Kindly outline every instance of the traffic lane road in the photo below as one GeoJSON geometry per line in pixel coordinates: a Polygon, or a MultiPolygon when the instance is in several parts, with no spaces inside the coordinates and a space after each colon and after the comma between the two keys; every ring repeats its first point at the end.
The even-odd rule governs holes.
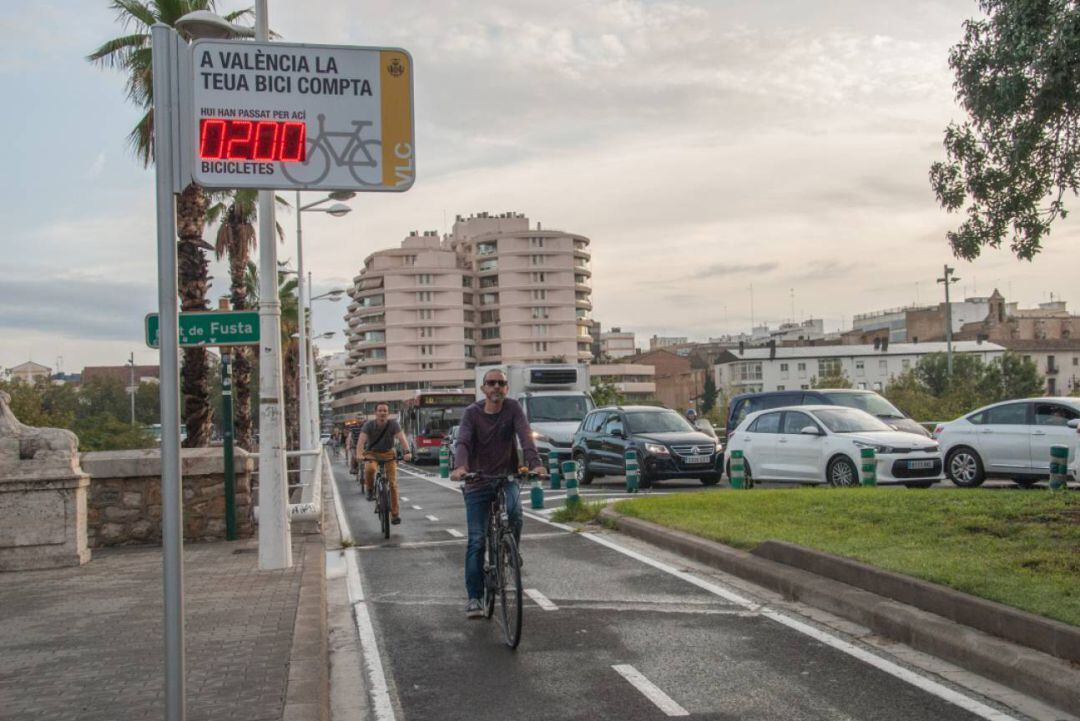
{"type": "Polygon", "coordinates": [[[522,645],[515,653],[503,646],[497,621],[466,621],[462,572],[464,541],[422,545],[369,547],[358,552],[362,581],[393,694],[405,718],[500,719],[512,715],[525,719],[661,719],[665,714],[615,670],[615,666],[631,665],[694,717],[709,719],[970,719],[976,716],[826,645],[680,579],[574,534],[556,531],[528,519],[523,542],[524,587],[541,593],[558,608],[549,612],[527,602],[522,645]]]}
{"type": "Polygon", "coordinates": [[[399,545],[405,543],[427,543],[464,538],[467,532],[463,499],[460,495],[413,476],[403,464],[399,464],[398,478],[399,506],[402,524],[392,526],[390,539],[383,538],[374,503],[366,500],[361,483],[356,481],[344,464],[334,463],[333,468],[340,498],[354,542],[360,546],[376,544],[399,545]]]}

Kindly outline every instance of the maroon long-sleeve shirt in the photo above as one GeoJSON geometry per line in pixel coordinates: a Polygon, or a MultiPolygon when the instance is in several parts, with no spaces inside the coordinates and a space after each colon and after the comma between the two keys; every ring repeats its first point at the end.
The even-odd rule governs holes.
{"type": "MultiPolygon", "coordinates": [[[[512,399],[505,399],[499,413],[488,413],[484,411],[485,401],[479,401],[467,407],[461,421],[454,460],[454,468],[465,467],[467,471],[491,475],[499,475],[516,473],[518,466],[515,442],[515,436],[524,454],[525,465],[531,469],[540,467],[540,459],[531,435],[531,430],[523,410],[518,402],[512,399]]],[[[467,483],[466,492],[478,489],[479,485],[467,483]]]]}

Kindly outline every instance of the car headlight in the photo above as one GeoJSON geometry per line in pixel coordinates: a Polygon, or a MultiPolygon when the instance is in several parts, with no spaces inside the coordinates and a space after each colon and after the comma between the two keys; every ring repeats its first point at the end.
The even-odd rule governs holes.
{"type": "Polygon", "coordinates": [[[534,442],[551,443],[551,439],[546,435],[537,431],[532,431],[531,435],[534,442]]]}
{"type": "Polygon", "coordinates": [[[855,440],[854,445],[859,448],[870,448],[874,449],[876,453],[887,453],[892,452],[892,448],[888,446],[878,444],[868,443],[855,440]]]}
{"type": "Polygon", "coordinates": [[[667,447],[661,444],[645,443],[643,446],[646,452],[655,455],[671,455],[667,447]]]}

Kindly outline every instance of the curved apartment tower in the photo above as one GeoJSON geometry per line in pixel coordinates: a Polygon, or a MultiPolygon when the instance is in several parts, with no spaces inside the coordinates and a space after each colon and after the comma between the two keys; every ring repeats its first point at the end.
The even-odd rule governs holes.
{"type": "Polygon", "coordinates": [[[589,238],[556,230],[531,229],[528,219],[521,213],[481,214],[465,218],[458,215],[450,235],[440,239],[434,231],[410,234],[398,248],[379,251],[368,257],[349,294],[352,299],[346,315],[350,379],[333,387],[335,421],[371,414],[377,401],[389,401],[394,412],[420,388],[473,387],[476,364],[517,362],[534,363],[558,358],[567,362],[590,361],[591,280],[589,238]]]}

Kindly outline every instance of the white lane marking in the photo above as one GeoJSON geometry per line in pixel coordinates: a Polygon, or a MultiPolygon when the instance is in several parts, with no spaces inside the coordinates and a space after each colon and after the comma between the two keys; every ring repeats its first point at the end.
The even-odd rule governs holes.
{"type": "Polygon", "coordinates": [[[332,473],[331,477],[332,481],[331,486],[336,516],[339,528],[339,532],[343,545],[346,545],[346,541],[350,546],[353,542],[351,532],[339,495],[336,478],[335,479],[332,473]]]}
{"type": "Polygon", "coordinates": [[[415,504],[410,507],[415,510],[424,510],[419,505],[415,505],[415,504]]]}
{"type": "Polygon", "coordinates": [[[409,498],[402,496],[400,498],[401,503],[402,502],[409,502],[409,498]]]}
{"type": "Polygon", "coordinates": [[[650,700],[668,716],[690,716],[689,712],[672,699],[631,665],[612,665],[613,669],[650,700]]]}
{"type": "Polygon", "coordinates": [[[545,611],[553,611],[558,610],[558,606],[551,601],[539,591],[535,589],[529,588],[524,590],[525,594],[530,598],[545,611]]]}
{"type": "Polygon", "coordinates": [[[447,533],[456,538],[464,538],[463,534],[459,531],[455,529],[446,529],[447,533]]]}
{"type": "MultiPolygon", "coordinates": [[[[760,609],[759,614],[865,662],[880,670],[989,721],[1017,721],[1014,717],[995,709],[857,646],[786,615],[772,610],[760,609]]],[[[690,575],[666,564],[626,548],[593,533],[582,533],[581,536],[638,560],[751,610],[758,610],[757,605],[745,598],[719,586],[690,575]]]]}
{"type": "Polygon", "coordinates": [[[376,721],[395,721],[395,716],[369,611],[365,600],[358,566],[356,549],[349,549],[345,556],[347,567],[347,589],[361,643],[364,665],[368,680],[368,689],[371,699],[371,707],[376,721]]]}
{"type": "Polygon", "coordinates": [[[438,517],[429,514],[425,516],[427,520],[431,521],[432,522],[436,522],[439,520],[438,517]]]}

